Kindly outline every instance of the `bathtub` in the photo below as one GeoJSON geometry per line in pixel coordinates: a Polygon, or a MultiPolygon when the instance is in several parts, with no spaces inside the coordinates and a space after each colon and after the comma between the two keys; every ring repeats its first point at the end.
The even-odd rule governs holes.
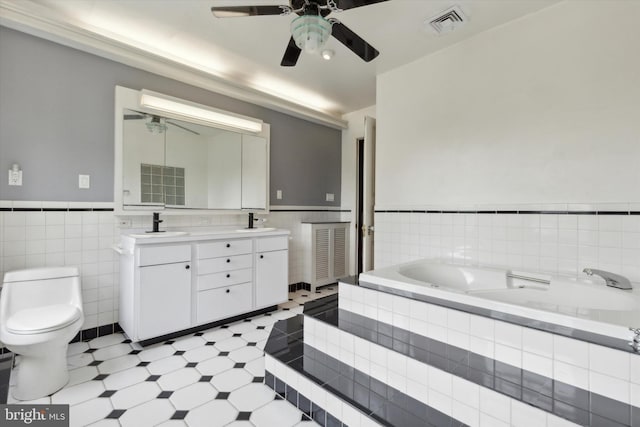
{"type": "Polygon", "coordinates": [[[507,269],[475,267],[444,263],[432,260],[421,260],[375,270],[359,275],[360,285],[366,287],[373,287],[396,294],[412,297],[420,295],[441,301],[460,305],[489,311],[492,317],[499,318],[510,315],[531,320],[530,327],[543,323],[630,341],[633,335],[629,327],[640,328],[640,284],[634,284],[634,289],[630,291],[609,287],[602,282],[588,278],[581,279],[515,271],[507,269]]]}

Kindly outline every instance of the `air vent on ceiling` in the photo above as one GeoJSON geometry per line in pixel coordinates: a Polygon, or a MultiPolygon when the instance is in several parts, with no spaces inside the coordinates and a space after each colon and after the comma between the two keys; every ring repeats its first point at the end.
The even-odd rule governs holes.
{"type": "Polygon", "coordinates": [[[433,31],[437,34],[443,34],[451,32],[467,22],[468,19],[462,11],[460,7],[456,5],[425,21],[425,26],[433,31]]]}

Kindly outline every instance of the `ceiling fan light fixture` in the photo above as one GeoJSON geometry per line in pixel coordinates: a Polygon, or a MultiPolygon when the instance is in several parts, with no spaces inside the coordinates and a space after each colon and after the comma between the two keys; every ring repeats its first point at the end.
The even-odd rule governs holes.
{"type": "Polygon", "coordinates": [[[322,49],[331,34],[332,25],[329,21],[318,15],[302,15],[292,21],[291,26],[291,33],[296,44],[300,49],[308,53],[316,53],[322,49]]]}
{"type": "Polygon", "coordinates": [[[332,59],[335,53],[333,50],[329,49],[326,49],[321,52],[322,59],[327,60],[327,61],[332,59]]]}

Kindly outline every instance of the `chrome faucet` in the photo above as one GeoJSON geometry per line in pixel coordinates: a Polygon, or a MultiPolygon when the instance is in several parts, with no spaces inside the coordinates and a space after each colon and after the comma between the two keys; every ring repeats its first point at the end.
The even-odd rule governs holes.
{"type": "Polygon", "coordinates": [[[583,272],[590,276],[596,275],[602,277],[606,282],[607,286],[613,287],[625,290],[632,290],[633,288],[630,281],[626,277],[610,272],[602,270],[588,268],[584,268],[583,272]]]}

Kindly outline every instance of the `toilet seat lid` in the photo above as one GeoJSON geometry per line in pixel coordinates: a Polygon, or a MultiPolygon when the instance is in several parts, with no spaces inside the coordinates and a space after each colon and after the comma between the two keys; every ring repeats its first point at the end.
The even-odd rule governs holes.
{"type": "Polygon", "coordinates": [[[56,304],[47,306],[25,309],[19,311],[12,315],[7,321],[6,327],[8,331],[17,334],[27,334],[42,333],[64,328],[79,319],[81,314],[77,307],[67,304],[56,304]]]}

